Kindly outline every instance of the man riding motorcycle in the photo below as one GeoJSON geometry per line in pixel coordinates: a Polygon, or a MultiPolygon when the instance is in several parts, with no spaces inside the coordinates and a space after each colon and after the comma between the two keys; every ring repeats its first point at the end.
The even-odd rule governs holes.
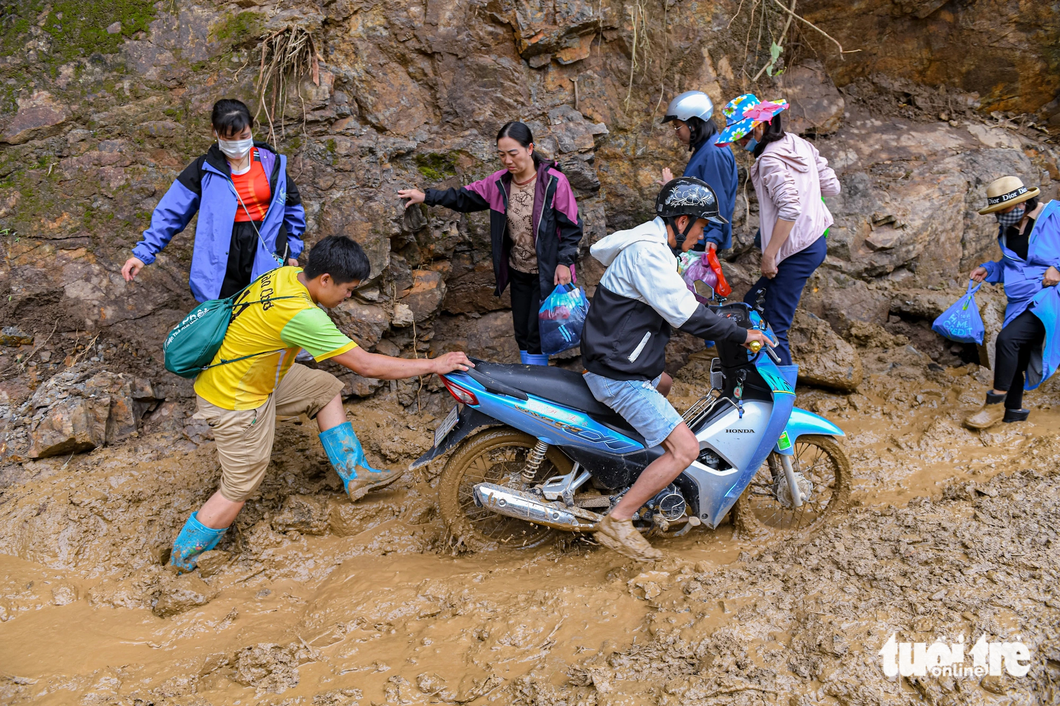
{"type": "Polygon", "coordinates": [[[704,339],[737,343],[748,347],[753,343],[774,345],[760,330],[746,330],[702,306],[680,277],[674,253],[686,252],[696,244],[708,223],[724,224],[714,191],[703,180],[683,176],[665,184],[656,199],[656,218],[632,229],[616,232],[593,245],[590,253],[607,267],[594,296],[586,320],[581,343],[587,383],[595,398],[619,414],[644,437],[647,447],[662,445],[665,453],[645,468],[634,484],[599,525],[594,537],[603,545],[635,560],[646,561],[663,557],[633,526],[632,517],[641,507],[682,473],[699,456],[698,440],[663,394],[657,387],[664,378],[665,352],[672,326],[704,339]]]}

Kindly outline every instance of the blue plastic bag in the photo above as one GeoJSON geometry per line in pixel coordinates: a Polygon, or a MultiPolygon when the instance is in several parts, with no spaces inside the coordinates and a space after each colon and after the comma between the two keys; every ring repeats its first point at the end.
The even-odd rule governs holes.
{"type": "Polygon", "coordinates": [[[978,308],[975,303],[974,294],[980,288],[981,284],[970,281],[967,293],[951,306],[932,323],[932,330],[940,335],[957,342],[982,344],[985,336],[985,329],[978,308]]]}
{"type": "Polygon", "coordinates": [[[569,284],[557,286],[554,290],[543,302],[539,312],[539,329],[542,354],[553,355],[579,346],[585,319],[588,311],[589,303],[583,290],[569,284]]]}

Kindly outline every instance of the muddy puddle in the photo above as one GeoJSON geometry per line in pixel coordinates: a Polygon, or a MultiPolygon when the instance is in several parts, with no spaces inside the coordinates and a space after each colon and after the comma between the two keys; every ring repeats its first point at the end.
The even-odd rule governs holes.
{"type": "MultiPolygon", "coordinates": [[[[730,525],[658,543],[668,557],[654,565],[637,565],[582,540],[519,553],[454,554],[434,502],[435,467],[407,474],[396,489],[350,505],[328,466],[311,425],[282,421],[268,478],[219,547],[194,574],[175,577],[159,563],[185,517],[214,490],[219,472],[213,446],[178,422],[150,429],[132,442],[84,455],[25,464],[0,499],[0,702],[7,704],[698,704],[1038,704],[1060,700],[1060,552],[1060,385],[1028,394],[1031,422],[974,434],[960,428],[960,417],[978,404],[987,378],[975,367],[944,369],[912,352],[865,350],[866,380],[852,396],[799,388],[800,403],[844,427],[855,485],[850,510],[815,535],[768,544],[734,537],[730,525]],[[892,632],[907,642],[1018,638],[1032,650],[1032,668],[1025,677],[885,677],[878,653],[892,632]]],[[[348,407],[373,462],[404,466],[429,444],[433,425],[449,404],[440,398],[416,415],[385,399],[348,407]]],[[[678,377],[672,397],[679,409],[695,401],[710,361],[697,355],[678,377]]]]}

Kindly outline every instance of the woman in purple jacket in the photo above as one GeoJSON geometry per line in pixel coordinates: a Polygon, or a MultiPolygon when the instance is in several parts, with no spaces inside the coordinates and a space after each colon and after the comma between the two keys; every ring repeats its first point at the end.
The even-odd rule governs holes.
{"type": "Polygon", "coordinates": [[[492,252],[496,285],[495,294],[499,297],[510,282],[514,331],[522,363],[547,366],[549,357],[541,352],[538,324],[538,313],[542,299],[550,294],[555,286],[572,282],[583,226],[570,184],[555,162],[546,161],[536,152],[531,131],[522,122],[509,122],[500,129],[496,141],[499,157],[505,169],[461,188],[416,190],[400,190],[397,195],[406,200],[406,208],[414,204],[441,205],[460,212],[490,210],[492,252]]]}
{"type": "Polygon", "coordinates": [[[252,134],[254,121],[247,106],[239,100],[225,99],[215,103],[211,115],[215,145],[184,169],[156,207],[150,225],[122,268],[123,278],[130,283],[144,266],[152,264],[159,252],[198,215],[189,280],[192,293],[199,302],[232,296],[262,274],[284,264],[295,265],[304,247],[302,237],[306,228],[305,214],[298,191],[286,172],[287,160],[266,143],[254,141],[252,134]]]}

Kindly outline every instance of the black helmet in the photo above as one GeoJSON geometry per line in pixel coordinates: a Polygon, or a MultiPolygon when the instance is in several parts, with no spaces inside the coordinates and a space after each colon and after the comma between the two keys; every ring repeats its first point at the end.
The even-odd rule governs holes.
{"type": "Polygon", "coordinates": [[[692,177],[677,177],[663,186],[657,197],[655,206],[656,214],[672,226],[679,249],[681,247],[696,220],[701,218],[719,225],[729,223],[720,214],[716,195],[712,188],[702,180],[692,177]],[[691,218],[684,232],[679,232],[676,223],[676,218],[683,215],[691,218]]]}

